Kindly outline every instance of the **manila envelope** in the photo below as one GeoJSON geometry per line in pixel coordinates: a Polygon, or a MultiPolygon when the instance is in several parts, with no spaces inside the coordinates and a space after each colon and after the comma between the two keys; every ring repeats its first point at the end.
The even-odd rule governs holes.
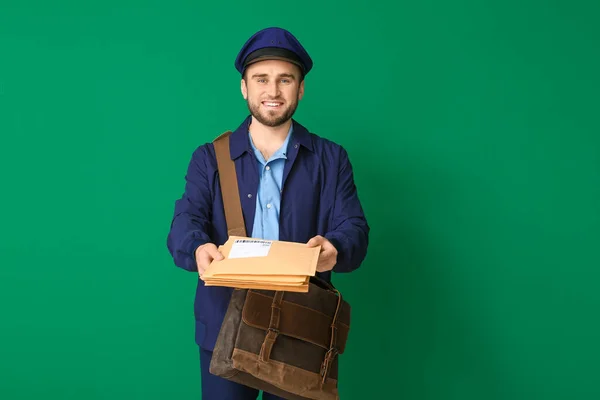
{"type": "Polygon", "coordinates": [[[212,262],[201,277],[208,280],[222,276],[229,280],[235,277],[243,281],[249,280],[250,276],[257,276],[251,280],[257,280],[276,283],[281,282],[298,282],[300,277],[315,276],[316,268],[320,251],[320,246],[310,248],[304,243],[266,240],[235,236],[231,236],[226,243],[218,248],[226,259],[212,262]]]}
{"type": "Polygon", "coordinates": [[[220,274],[208,276],[203,273],[202,279],[206,281],[230,281],[234,280],[240,282],[276,282],[279,284],[288,284],[290,285],[301,284],[305,282],[308,276],[302,275],[297,276],[289,275],[250,275],[238,274],[240,275],[232,274],[220,274]]]}
{"type": "Polygon", "coordinates": [[[308,284],[300,286],[285,286],[256,284],[257,283],[249,284],[240,284],[236,282],[230,283],[220,284],[216,284],[205,282],[205,286],[221,286],[240,289],[254,289],[258,290],[281,291],[292,292],[305,293],[309,292],[309,288],[308,284]]]}
{"type": "Polygon", "coordinates": [[[305,276],[305,281],[300,284],[277,284],[273,282],[268,282],[252,281],[250,282],[234,280],[219,280],[221,279],[213,280],[211,279],[205,280],[205,286],[221,286],[238,288],[243,289],[255,289],[279,291],[298,292],[303,292],[305,293],[309,291],[309,278],[305,276]]]}

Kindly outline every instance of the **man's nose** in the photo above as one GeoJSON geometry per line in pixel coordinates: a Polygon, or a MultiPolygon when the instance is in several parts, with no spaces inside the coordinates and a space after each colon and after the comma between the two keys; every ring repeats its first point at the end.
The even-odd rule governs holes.
{"type": "Polygon", "coordinates": [[[279,94],[279,84],[278,86],[277,82],[270,82],[267,86],[267,93],[270,97],[274,98],[278,96],[279,94]]]}

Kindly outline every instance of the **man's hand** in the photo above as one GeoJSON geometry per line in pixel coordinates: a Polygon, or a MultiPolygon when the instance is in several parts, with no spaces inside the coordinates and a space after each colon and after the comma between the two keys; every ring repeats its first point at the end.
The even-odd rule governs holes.
{"type": "Polygon", "coordinates": [[[307,244],[308,247],[315,247],[321,244],[321,250],[317,266],[317,272],[323,272],[330,271],[334,267],[337,262],[337,258],[338,252],[331,242],[322,236],[318,235],[309,240],[307,244]]]}
{"type": "Polygon", "coordinates": [[[219,261],[224,259],[224,256],[219,252],[217,247],[212,243],[207,243],[198,247],[195,252],[195,257],[197,265],[198,272],[200,277],[208,267],[213,260],[219,261]]]}

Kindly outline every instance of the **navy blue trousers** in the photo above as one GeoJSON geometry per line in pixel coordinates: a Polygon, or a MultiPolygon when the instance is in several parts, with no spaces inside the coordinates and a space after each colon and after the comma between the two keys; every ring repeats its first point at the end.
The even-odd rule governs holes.
{"type": "MultiPolygon", "coordinates": [[[[202,400],[256,400],[259,394],[258,390],[230,381],[209,373],[209,368],[212,355],[212,352],[200,348],[201,381],[202,385],[202,400]]],[[[283,398],[264,392],[262,398],[264,400],[284,400],[283,398]]]]}

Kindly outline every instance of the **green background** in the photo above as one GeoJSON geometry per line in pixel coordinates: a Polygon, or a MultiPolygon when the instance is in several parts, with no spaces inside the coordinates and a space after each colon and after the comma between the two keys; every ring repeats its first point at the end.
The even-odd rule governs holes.
{"type": "Polygon", "coordinates": [[[600,201],[599,2],[528,0],[524,1],[314,2],[290,3],[172,1],[0,1],[0,399],[199,399],[200,395],[197,349],[193,340],[193,298],[196,276],[175,267],[165,246],[174,202],[183,193],[185,168],[194,149],[225,130],[235,128],[247,114],[232,61],[249,35],[266,26],[284,26],[297,36],[315,59],[296,118],[313,131],[345,146],[353,163],[359,194],[372,229],[370,252],[361,270],[333,278],[353,307],[353,327],[341,369],[341,399],[600,399],[600,201]]]}

